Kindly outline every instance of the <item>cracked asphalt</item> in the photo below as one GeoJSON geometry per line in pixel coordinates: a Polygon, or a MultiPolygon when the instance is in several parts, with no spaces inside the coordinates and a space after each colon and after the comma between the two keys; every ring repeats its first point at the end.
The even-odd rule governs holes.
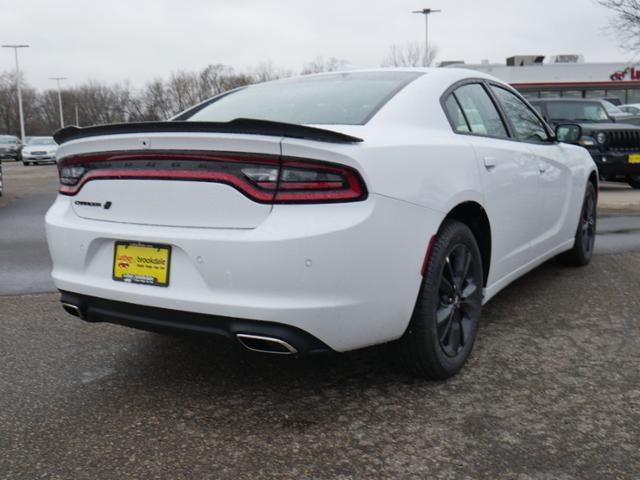
{"type": "MultiPolygon", "coordinates": [[[[379,347],[348,354],[302,360],[246,354],[220,341],[163,336],[110,325],[85,323],[61,311],[56,293],[0,296],[0,479],[242,479],[246,478],[349,479],[636,479],[640,476],[640,250],[606,255],[603,250],[586,269],[565,268],[551,261],[511,285],[486,306],[473,356],[460,374],[447,382],[428,382],[408,377],[394,364],[387,348],[379,347]]],[[[602,238],[628,229],[628,222],[615,217],[602,238]]]]}

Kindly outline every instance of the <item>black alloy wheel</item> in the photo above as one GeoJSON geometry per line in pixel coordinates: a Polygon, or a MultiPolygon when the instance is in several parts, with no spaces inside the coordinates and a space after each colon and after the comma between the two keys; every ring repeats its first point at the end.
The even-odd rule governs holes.
{"type": "Polygon", "coordinates": [[[457,221],[446,220],[438,233],[429,257],[425,273],[410,323],[402,338],[397,343],[398,355],[401,361],[412,374],[428,379],[439,380],[446,379],[454,375],[462,368],[469,356],[475,340],[480,320],[483,297],[483,269],[481,255],[474,235],[466,225],[457,221]]]}
{"type": "Polygon", "coordinates": [[[439,291],[440,301],[436,313],[438,335],[440,346],[445,354],[450,357],[454,357],[460,353],[468,342],[472,340],[473,325],[479,321],[482,297],[480,293],[482,288],[474,277],[474,259],[468,247],[463,244],[458,244],[452,248],[445,259],[444,266],[441,275],[439,291]]]}
{"type": "Polygon", "coordinates": [[[597,208],[596,193],[594,185],[590,182],[588,182],[586,189],[577,229],[575,236],[574,245],[572,249],[558,256],[558,260],[564,264],[574,266],[584,266],[589,263],[593,255],[596,237],[597,221],[597,208]]]}

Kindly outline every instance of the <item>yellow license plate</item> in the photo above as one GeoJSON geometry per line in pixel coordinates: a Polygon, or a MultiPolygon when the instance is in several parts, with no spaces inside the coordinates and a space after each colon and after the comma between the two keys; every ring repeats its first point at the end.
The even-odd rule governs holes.
{"type": "Polygon", "coordinates": [[[635,163],[640,163],[640,154],[632,154],[628,156],[628,163],[637,164],[635,163]]]}
{"type": "Polygon", "coordinates": [[[131,283],[159,286],[169,286],[169,276],[171,252],[171,247],[166,245],[147,244],[143,243],[120,241],[115,242],[113,273],[113,280],[131,283]]]}

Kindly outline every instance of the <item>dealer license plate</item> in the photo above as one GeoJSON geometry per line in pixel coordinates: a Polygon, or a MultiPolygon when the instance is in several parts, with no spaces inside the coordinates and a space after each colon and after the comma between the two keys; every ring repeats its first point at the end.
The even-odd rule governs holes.
{"type": "Polygon", "coordinates": [[[117,281],[165,287],[169,285],[169,277],[171,253],[171,247],[167,245],[147,244],[145,243],[122,241],[115,242],[113,271],[113,279],[117,281]]]}
{"type": "Polygon", "coordinates": [[[640,163],[640,154],[632,154],[628,156],[628,163],[636,164],[640,163]]]}

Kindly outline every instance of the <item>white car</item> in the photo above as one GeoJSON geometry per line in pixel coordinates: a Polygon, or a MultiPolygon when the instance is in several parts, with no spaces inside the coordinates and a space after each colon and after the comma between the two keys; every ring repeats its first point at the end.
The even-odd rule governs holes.
{"type": "Polygon", "coordinates": [[[30,137],[23,148],[21,153],[22,161],[25,166],[34,164],[49,163],[56,163],[56,153],[59,147],[53,137],[44,136],[42,137],[30,137]]]}
{"type": "Polygon", "coordinates": [[[640,115],[640,104],[636,103],[637,104],[628,104],[619,106],[618,108],[624,112],[633,115],[640,115]]]}
{"type": "MultiPolygon", "coordinates": [[[[47,237],[53,262],[53,278],[66,311],[91,322],[110,322],[144,329],[224,335],[255,351],[300,355],[331,351],[342,352],[392,341],[410,371],[425,377],[441,379],[456,374],[470,354],[480,320],[481,306],[511,282],[557,254],[567,263],[584,266],[591,258],[595,239],[597,170],[586,149],[560,142],[518,92],[488,75],[461,69],[381,69],[291,78],[242,88],[209,100],[167,122],[65,128],[57,134],[60,193],[46,216],[47,237]]],[[[556,132],[563,139],[576,141],[581,135],[579,126],[563,125],[556,132]]]]}

